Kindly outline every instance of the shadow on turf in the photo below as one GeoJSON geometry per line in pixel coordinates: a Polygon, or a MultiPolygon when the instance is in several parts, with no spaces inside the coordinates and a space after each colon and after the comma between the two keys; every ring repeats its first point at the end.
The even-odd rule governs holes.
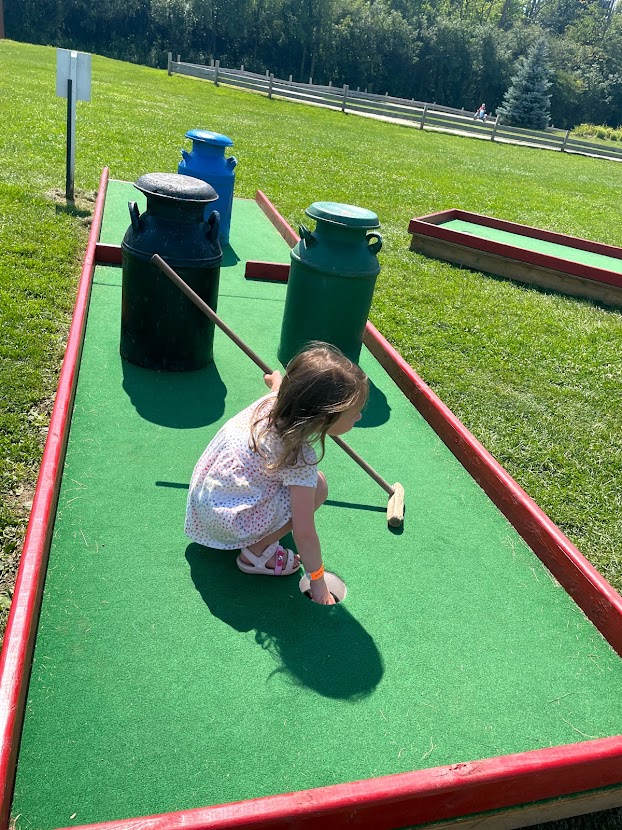
{"type": "Polygon", "coordinates": [[[214,362],[203,369],[186,372],[163,372],[142,368],[122,359],[123,379],[123,388],[130,398],[139,415],[150,422],[177,429],[199,428],[218,421],[224,413],[227,389],[214,362]]]}
{"type": "Polygon", "coordinates": [[[369,397],[366,405],[363,411],[361,420],[356,424],[356,428],[366,428],[375,427],[384,424],[389,420],[391,410],[386,397],[370,380],[369,385],[369,397]]]}
{"type": "Polygon", "coordinates": [[[192,581],[211,613],[236,630],[242,632],[254,630],[257,646],[271,653],[277,664],[274,672],[284,672],[298,685],[309,688],[326,697],[354,701],[367,697],[374,691],[384,673],[383,660],[371,636],[349,612],[347,606],[348,599],[334,606],[319,606],[300,593],[297,575],[280,578],[252,576],[241,573],[235,563],[237,551],[218,551],[193,543],[185,549],[192,581]]]}

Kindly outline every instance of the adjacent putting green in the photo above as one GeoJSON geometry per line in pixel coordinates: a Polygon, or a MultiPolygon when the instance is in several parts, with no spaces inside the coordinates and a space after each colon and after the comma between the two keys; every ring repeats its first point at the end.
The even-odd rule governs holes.
{"type": "MultiPolygon", "coordinates": [[[[386,528],[386,494],[333,444],[321,464],[329,483],[329,499],[316,516],[327,568],[338,572],[349,588],[345,602],[331,608],[317,607],[299,593],[297,577],[274,579],[247,576],[236,570],[234,554],[191,545],[183,533],[186,490],[194,464],[208,441],[226,419],[264,393],[261,371],[219,331],[215,336],[215,363],[202,371],[179,374],[151,372],[120,361],[121,268],[97,266],[74,411],[53,538],[17,770],[13,812],[16,828],[42,830],[217,804],[618,734],[622,707],[622,662],[366,350],[360,362],[371,378],[372,394],[363,420],[346,438],[386,479],[404,484],[407,516],[399,533],[386,528]]],[[[236,200],[221,279],[218,313],[274,367],[286,287],[243,279],[246,259],[288,260],[288,248],[253,202],[236,200]]],[[[119,244],[128,223],[127,200],[144,201],[131,184],[114,182],[109,187],[102,241],[119,244]]]]}
{"type": "Polygon", "coordinates": [[[596,268],[622,273],[622,259],[584,250],[576,247],[571,244],[566,245],[541,239],[525,234],[515,233],[481,224],[458,219],[442,222],[442,227],[455,231],[468,234],[508,245],[525,250],[557,257],[563,260],[584,264],[596,268]]]}

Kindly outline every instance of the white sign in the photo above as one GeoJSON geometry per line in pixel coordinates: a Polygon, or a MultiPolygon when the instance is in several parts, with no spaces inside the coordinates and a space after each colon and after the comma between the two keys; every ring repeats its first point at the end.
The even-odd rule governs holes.
{"type": "Polygon", "coordinates": [[[76,117],[76,100],[90,101],[91,91],[91,55],[69,50],[57,49],[56,96],[67,98],[67,117],[66,194],[67,200],[73,200],[74,192],[76,117]]]}
{"type": "Polygon", "coordinates": [[[67,98],[67,81],[71,78],[73,94],[76,100],[91,101],[91,54],[62,49],[57,49],[56,96],[67,98]]]}

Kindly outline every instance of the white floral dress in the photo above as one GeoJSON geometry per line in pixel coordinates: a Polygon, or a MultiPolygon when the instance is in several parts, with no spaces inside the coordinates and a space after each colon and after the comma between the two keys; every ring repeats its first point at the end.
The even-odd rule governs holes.
{"type": "Polygon", "coordinates": [[[273,392],[257,401],[230,420],[220,429],[206,448],[194,469],[188,495],[185,526],[185,534],[195,542],[212,548],[231,550],[249,546],[282,527],[291,519],[290,485],[315,487],[317,483],[317,454],[309,444],[304,445],[296,465],[275,472],[267,469],[267,465],[277,456],[282,444],[281,439],[273,432],[267,432],[260,444],[261,454],[253,451],[250,445],[250,430],[257,407],[266,401],[266,408],[277,395],[273,392]]]}

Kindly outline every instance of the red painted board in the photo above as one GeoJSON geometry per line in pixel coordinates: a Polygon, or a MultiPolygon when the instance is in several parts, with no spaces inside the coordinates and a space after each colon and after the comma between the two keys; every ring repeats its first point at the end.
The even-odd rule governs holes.
{"type": "Polygon", "coordinates": [[[622,656],[622,598],[543,511],[459,420],[372,324],[368,321],[364,342],[384,368],[467,470],[511,523],[527,543],[617,652],[622,656]]]}
{"type": "Polygon", "coordinates": [[[343,828],[350,830],[389,830],[416,824],[443,820],[572,793],[588,788],[604,787],[622,781],[622,738],[615,737],[573,745],[563,746],[373,779],[193,810],[77,827],[73,830],[226,830],[329,830],[343,828]]]}
{"type": "Polygon", "coordinates": [[[105,264],[122,265],[122,253],[121,246],[96,242],[95,258],[96,264],[105,264]]]}
{"type": "Polygon", "coordinates": [[[17,753],[23,720],[24,707],[51,536],[65,452],[83,342],[95,260],[95,249],[101,226],[109,171],[105,167],[101,176],[97,200],[83,264],[76,302],[50,423],[22,553],[0,659],[0,827],[8,827],[17,753]]]}
{"type": "Polygon", "coordinates": [[[248,260],[246,264],[245,271],[245,278],[286,283],[289,277],[289,264],[248,260]]]}
{"type": "Polygon", "coordinates": [[[592,265],[573,261],[549,254],[532,251],[516,246],[487,239],[445,227],[440,222],[459,219],[580,249],[609,256],[618,259],[622,259],[622,249],[617,247],[543,230],[463,211],[453,209],[446,212],[445,218],[441,213],[410,220],[408,232],[419,237],[427,237],[529,264],[534,266],[564,273],[587,280],[612,285],[622,289],[622,274],[592,265]]]}

